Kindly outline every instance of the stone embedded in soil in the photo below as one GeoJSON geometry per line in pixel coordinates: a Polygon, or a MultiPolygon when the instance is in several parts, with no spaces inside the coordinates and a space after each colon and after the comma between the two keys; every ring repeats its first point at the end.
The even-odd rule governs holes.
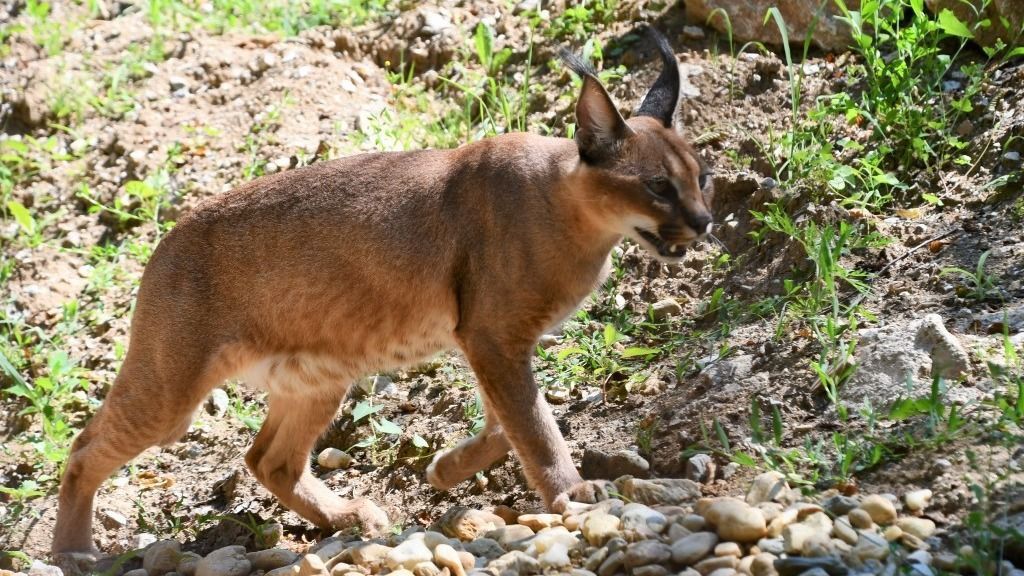
{"type": "Polygon", "coordinates": [[[789,496],[790,489],[785,480],[785,476],[779,472],[770,471],[761,474],[755,477],[747,494],[745,500],[748,505],[755,506],[764,502],[768,502],[781,501],[789,496]]]}
{"type": "Polygon", "coordinates": [[[244,546],[235,545],[226,547],[216,550],[205,557],[197,563],[195,576],[247,576],[251,570],[251,564],[246,556],[246,551],[244,546]]]}
{"type": "Polygon", "coordinates": [[[321,451],[317,457],[317,463],[322,467],[328,469],[348,468],[351,464],[353,460],[352,456],[342,450],[332,447],[328,447],[321,451]]]}
{"type": "Polygon", "coordinates": [[[706,454],[695,454],[688,459],[685,468],[685,474],[686,478],[695,482],[700,482],[707,483],[714,480],[716,466],[710,455],[706,454]]]}
{"type": "Polygon", "coordinates": [[[893,524],[897,517],[897,512],[895,506],[892,501],[885,497],[880,495],[869,495],[861,501],[860,508],[869,514],[873,522],[883,525],[893,524]]]}
{"type": "Polygon", "coordinates": [[[204,405],[206,412],[216,418],[223,416],[227,411],[230,402],[227,394],[222,388],[213,388],[204,405]]]}
{"type": "Polygon", "coordinates": [[[743,543],[756,541],[764,536],[767,531],[765,519],[761,511],[740,500],[733,498],[705,498],[698,501],[696,509],[715,529],[721,539],[743,543]]]}
{"type": "Polygon", "coordinates": [[[671,548],[672,552],[672,558],[675,563],[686,566],[694,564],[709,554],[714,548],[719,540],[718,535],[710,532],[697,532],[681,539],[673,543],[671,548]]]}
{"type": "Polygon", "coordinates": [[[601,451],[587,448],[584,452],[581,464],[581,474],[586,479],[597,479],[618,478],[624,476],[646,477],[649,472],[650,464],[636,452],[624,450],[609,454],[601,451]]]}
{"type": "Polygon", "coordinates": [[[666,299],[657,302],[651,306],[651,314],[654,320],[661,320],[671,316],[675,316],[681,314],[683,310],[682,306],[674,299],[666,299]]]}
{"type": "Polygon", "coordinates": [[[160,576],[175,571],[181,556],[181,544],[175,540],[162,540],[152,544],[146,548],[143,558],[143,568],[152,576],[160,576]]]}
{"type": "Polygon", "coordinates": [[[697,483],[686,479],[672,479],[662,478],[646,480],[627,476],[618,478],[615,482],[616,488],[624,497],[632,502],[649,505],[678,505],[694,503],[701,495],[701,488],[697,483]]]}

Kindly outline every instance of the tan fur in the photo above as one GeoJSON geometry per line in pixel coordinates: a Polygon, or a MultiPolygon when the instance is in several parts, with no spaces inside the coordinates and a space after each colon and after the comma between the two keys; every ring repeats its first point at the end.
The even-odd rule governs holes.
{"type": "Polygon", "coordinates": [[[148,446],[173,442],[187,430],[194,409],[223,379],[237,375],[268,391],[269,413],[245,460],[257,479],[290,508],[319,526],[338,528],[358,525],[371,534],[387,527],[387,516],[368,500],[341,500],[310,473],[308,460],[315,439],[332,420],[353,378],[409,364],[448,348],[459,347],[477,375],[487,413],[485,431],[436,458],[427,475],[433,485],[447,490],[514,448],[530,482],[551,509],[561,509],[567,500],[601,498],[602,485],[583,482],[531,373],[530,357],[540,336],[576,308],[598,282],[612,247],[639,224],[662,232],[667,242],[687,245],[705,232],[683,224],[681,209],[709,219],[705,195],[697,186],[700,159],[675,131],[648,117],[635,117],[613,153],[596,165],[583,162],[574,141],[515,133],[469,144],[455,150],[365,154],[265,177],[207,201],[180,221],[156,249],[143,277],[134,314],[129,353],[102,408],[75,441],[60,490],[60,507],[53,552],[90,551],[93,495],[105,479],[148,446]],[[642,180],[660,174],[679,184],[679,209],[655,198],[642,180]]]}

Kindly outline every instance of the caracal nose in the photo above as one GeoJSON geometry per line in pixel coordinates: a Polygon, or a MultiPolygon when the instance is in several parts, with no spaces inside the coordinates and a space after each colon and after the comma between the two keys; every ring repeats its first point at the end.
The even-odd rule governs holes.
{"type": "Polygon", "coordinates": [[[685,215],[688,226],[699,235],[709,234],[713,226],[712,217],[709,212],[703,210],[699,212],[685,215]]]}

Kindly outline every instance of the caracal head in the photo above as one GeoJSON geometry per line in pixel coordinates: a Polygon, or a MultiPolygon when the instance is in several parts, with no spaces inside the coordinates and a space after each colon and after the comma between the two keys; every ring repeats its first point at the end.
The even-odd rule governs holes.
{"type": "Polygon", "coordinates": [[[661,34],[651,30],[649,35],[657,45],[663,61],[663,69],[634,116],[627,121],[620,114],[591,67],[571,55],[563,55],[570,67],[584,80],[576,109],[577,127],[575,137],[581,161],[573,175],[575,183],[586,195],[584,205],[596,222],[607,230],[631,238],[662,262],[678,262],[692,243],[710,233],[712,226],[710,204],[714,193],[711,172],[691,144],[684,139],[676,128],[674,118],[679,96],[680,77],[676,58],[667,41],[661,34]]]}

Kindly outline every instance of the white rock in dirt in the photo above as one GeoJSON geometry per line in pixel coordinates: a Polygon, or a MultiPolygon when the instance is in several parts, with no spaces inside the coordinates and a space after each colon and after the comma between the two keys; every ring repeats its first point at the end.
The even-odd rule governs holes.
{"type": "Polygon", "coordinates": [[[353,460],[352,456],[342,450],[332,447],[328,447],[321,451],[317,457],[317,463],[322,467],[328,469],[348,468],[352,464],[353,460]]]}
{"type": "Polygon", "coordinates": [[[251,570],[251,564],[246,556],[245,546],[236,545],[222,548],[214,551],[197,563],[195,576],[247,576],[251,570]]]}
{"type": "Polygon", "coordinates": [[[932,491],[928,489],[922,489],[907,493],[904,497],[904,502],[907,509],[914,512],[918,512],[925,509],[930,501],[933,495],[932,491]]]}
{"type": "Polygon", "coordinates": [[[717,533],[723,540],[734,541],[742,543],[754,542],[766,535],[767,527],[763,513],[759,510],[750,506],[745,502],[734,498],[703,498],[696,504],[696,511],[704,517],[715,528],[717,533]]]}
{"type": "Polygon", "coordinates": [[[433,559],[435,564],[442,568],[447,568],[453,576],[465,576],[466,572],[459,554],[453,547],[448,544],[438,544],[433,551],[433,559]]]}
{"type": "Polygon", "coordinates": [[[895,506],[892,501],[883,496],[874,494],[868,496],[863,499],[860,505],[861,509],[868,513],[874,523],[885,525],[892,524],[897,519],[897,512],[895,506]]]}
{"type": "Polygon", "coordinates": [[[717,534],[709,532],[697,532],[681,539],[673,543],[671,549],[673,562],[685,566],[694,564],[710,554],[719,540],[717,534]]]}
{"type": "Polygon", "coordinates": [[[620,535],[620,529],[621,523],[620,518],[604,512],[597,511],[587,515],[582,528],[582,532],[585,538],[591,545],[600,546],[604,544],[612,538],[620,535]]]}
{"type": "Polygon", "coordinates": [[[129,543],[129,548],[135,550],[140,550],[145,548],[158,541],[155,535],[148,533],[141,533],[132,537],[129,543]]]}
{"type": "Polygon", "coordinates": [[[674,299],[666,299],[654,303],[651,307],[651,314],[654,320],[661,320],[668,317],[678,315],[682,313],[682,306],[674,299]]]}
{"type": "Polygon", "coordinates": [[[248,553],[246,556],[254,570],[261,570],[268,571],[295,563],[299,558],[298,554],[290,550],[279,548],[271,548],[248,553]]]}
{"type": "Polygon", "coordinates": [[[175,540],[161,540],[150,545],[145,551],[143,558],[143,567],[150,576],[161,576],[175,570],[181,557],[181,544],[175,540]]]}
{"type": "Polygon", "coordinates": [[[408,539],[391,550],[387,555],[387,565],[393,569],[401,568],[412,569],[417,565],[423,562],[433,561],[434,555],[424,542],[423,539],[408,539]]]}
{"type": "Polygon", "coordinates": [[[790,489],[783,474],[774,471],[770,471],[758,475],[753,481],[745,499],[748,504],[752,506],[765,502],[781,501],[789,496],[790,489]]]}
{"type": "Polygon", "coordinates": [[[123,573],[122,576],[149,576],[149,573],[143,568],[137,568],[123,573]]]}
{"type": "Polygon", "coordinates": [[[214,417],[219,418],[225,414],[229,406],[230,401],[226,392],[220,388],[214,388],[207,399],[204,406],[207,413],[214,417]]]}

